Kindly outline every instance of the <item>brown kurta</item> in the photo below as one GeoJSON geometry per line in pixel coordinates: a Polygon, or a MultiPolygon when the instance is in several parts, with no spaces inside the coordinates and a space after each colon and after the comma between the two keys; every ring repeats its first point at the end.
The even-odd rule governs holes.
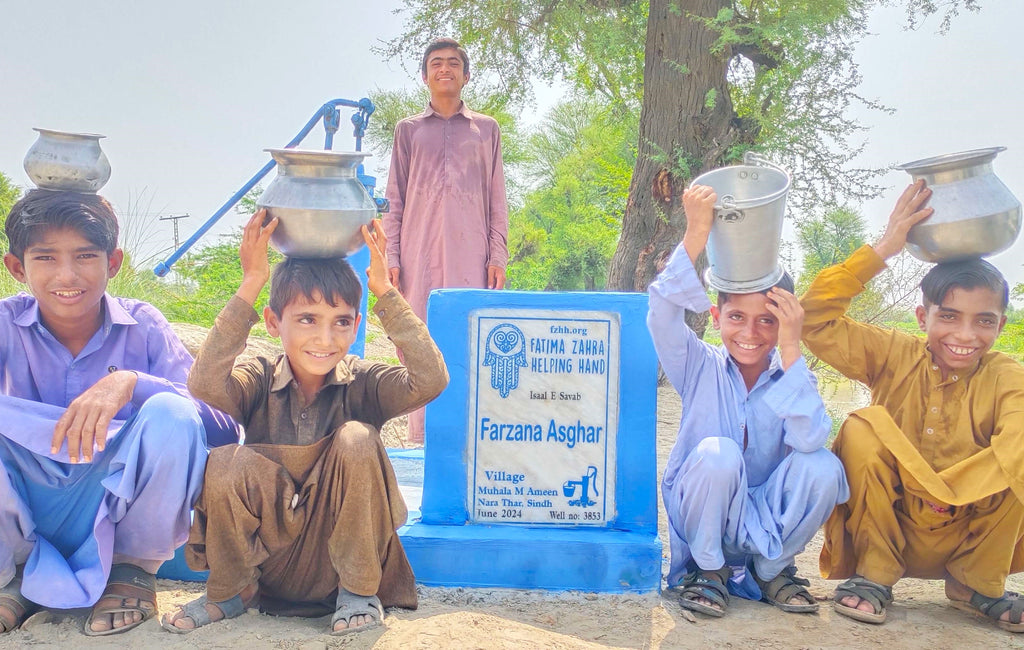
{"type": "Polygon", "coordinates": [[[385,606],[416,606],[413,576],[395,531],[405,522],[407,512],[377,430],[386,420],[423,405],[442,391],[448,379],[444,361],[424,326],[394,289],[380,298],[374,308],[391,339],[405,352],[406,367],[370,362],[351,355],[337,366],[311,404],[306,406],[284,355],[273,361],[261,358],[235,365],[257,313],[237,296],[225,306],[197,356],[188,381],[194,396],[232,415],[245,427],[246,443],[218,448],[211,453],[186,555],[190,567],[210,570],[207,591],[213,601],[227,599],[258,578],[264,606],[275,601],[320,603],[340,586],[355,594],[378,594],[385,606]]]}
{"type": "Polygon", "coordinates": [[[940,578],[947,571],[963,583],[990,597],[1001,596],[1006,575],[1024,568],[1024,366],[997,351],[986,354],[976,368],[943,378],[927,347],[927,341],[911,335],[858,322],[844,315],[851,301],[886,264],[871,247],[865,245],[844,263],[822,271],[800,301],[805,311],[803,339],[813,353],[845,375],[870,387],[873,406],[850,415],[833,448],[846,466],[852,498],[836,510],[825,526],[826,539],[821,558],[822,574],[829,578],[844,578],[856,573],[882,584],[892,584],[901,576],[940,578]],[[936,514],[925,502],[954,507],[936,514]]]}

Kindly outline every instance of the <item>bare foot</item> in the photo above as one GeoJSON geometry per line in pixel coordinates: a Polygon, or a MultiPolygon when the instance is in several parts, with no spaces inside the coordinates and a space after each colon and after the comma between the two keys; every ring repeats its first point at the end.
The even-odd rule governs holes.
{"type": "Polygon", "coordinates": [[[332,633],[356,632],[360,628],[373,626],[383,622],[381,612],[376,608],[381,605],[376,596],[361,596],[340,588],[336,601],[335,620],[332,625],[332,633]],[[370,612],[377,613],[376,619],[370,612]],[[346,619],[344,614],[350,614],[346,619]],[[367,612],[365,613],[351,613],[352,612],[367,612]]]}
{"type": "Polygon", "coordinates": [[[21,621],[16,612],[10,609],[0,601],[0,634],[6,633],[11,631],[18,627],[22,621],[21,621]]]}
{"type": "MultiPolygon", "coordinates": [[[[192,630],[196,628],[196,622],[190,617],[184,614],[183,610],[180,606],[177,611],[170,616],[165,615],[163,619],[164,623],[183,630],[192,630]]],[[[258,590],[258,585],[254,583],[244,588],[239,594],[243,603],[247,608],[255,604],[258,590]]],[[[224,613],[213,601],[209,601],[204,605],[212,623],[224,619],[224,613]]]]}
{"type": "MultiPolygon", "coordinates": [[[[139,622],[145,617],[141,611],[130,611],[104,615],[94,615],[89,629],[94,632],[101,632],[123,627],[139,622]]],[[[94,605],[94,609],[101,609],[107,607],[118,607],[123,605],[127,607],[141,607],[145,609],[155,609],[157,603],[133,598],[127,598],[116,596],[102,598],[94,605]]]]}
{"type": "Polygon", "coordinates": [[[335,623],[333,627],[333,631],[338,632],[349,628],[354,629],[368,625],[374,622],[374,618],[369,615],[355,615],[350,618],[347,623],[343,620],[340,620],[335,623]]]}
{"type": "MultiPolygon", "coordinates": [[[[947,598],[954,601],[969,602],[975,591],[951,577],[947,577],[945,581],[945,594],[947,598]]],[[[999,620],[1009,622],[1011,610],[1008,610],[1000,616],[999,620]]]]}
{"type": "MultiPolygon", "coordinates": [[[[860,598],[856,596],[846,596],[839,601],[842,605],[872,614],[876,614],[878,613],[869,601],[860,598]]],[[[790,602],[792,605],[792,598],[790,602]]]]}

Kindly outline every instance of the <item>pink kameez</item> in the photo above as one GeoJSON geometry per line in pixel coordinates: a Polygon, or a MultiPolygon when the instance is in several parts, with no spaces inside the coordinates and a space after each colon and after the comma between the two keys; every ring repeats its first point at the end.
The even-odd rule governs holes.
{"type": "Polygon", "coordinates": [[[469,110],[463,103],[456,114],[445,120],[429,106],[420,114],[401,120],[396,126],[386,195],[390,203],[390,211],[382,217],[387,238],[389,267],[400,269],[400,291],[417,315],[425,322],[427,298],[431,289],[465,287],[486,288],[488,266],[506,267],[508,259],[507,241],[508,217],[499,127],[493,118],[469,110]]]}

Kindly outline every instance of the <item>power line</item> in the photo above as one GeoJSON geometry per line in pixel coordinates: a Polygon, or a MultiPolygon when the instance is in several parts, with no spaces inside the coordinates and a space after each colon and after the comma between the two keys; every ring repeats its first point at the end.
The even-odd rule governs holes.
{"type": "Polygon", "coordinates": [[[189,217],[191,214],[185,213],[186,214],[165,216],[158,217],[159,220],[171,220],[173,225],[174,250],[179,249],[179,233],[178,220],[189,217]]]}

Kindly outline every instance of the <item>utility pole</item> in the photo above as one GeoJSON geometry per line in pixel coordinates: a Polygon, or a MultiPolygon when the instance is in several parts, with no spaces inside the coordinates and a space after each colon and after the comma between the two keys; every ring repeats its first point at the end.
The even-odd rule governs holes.
{"type": "Polygon", "coordinates": [[[171,220],[173,225],[174,248],[176,251],[179,247],[179,234],[178,219],[186,218],[190,216],[190,214],[186,213],[184,214],[159,217],[159,220],[171,220]]]}

